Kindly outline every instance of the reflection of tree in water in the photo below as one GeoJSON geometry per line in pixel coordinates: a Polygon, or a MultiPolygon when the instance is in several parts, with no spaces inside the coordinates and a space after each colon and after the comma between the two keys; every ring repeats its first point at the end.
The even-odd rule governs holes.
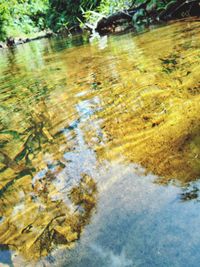
{"type": "Polygon", "coordinates": [[[63,151],[60,151],[60,145],[65,145],[65,149],[69,149],[68,144],[65,144],[66,140],[59,133],[51,134],[51,125],[45,104],[43,103],[38,110],[31,113],[30,116],[29,127],[21,133],[17,133],[17,142],[19,142],[18,151],[13,157],[12,152],[12,145],[15,145],[14,132],[9,132],[9,138],[8,142],[4,144],[0,154],[1,161],[0,172],[1,178],[0,197],[0,243],[12,249],[21,253],[28,259],[37,259],[50,253],[53,248],[62,245],[69,248],[73,246],[74,242],[79,239],[84,226],[89,223],[92,212],[96,204],[97,189],[96,184],[92,178],[86,174],[82,174],[82,177],[78,183],[69,188],[64,197],[60,193],[61,188],[55,182],[66,166],[62,161],[63,151]],[[51,156],[51,163],[45,163],[42,159],[46,152],[51,156]]]}
{"type": "Polygon", "coordinates": [[[15,48],[12,48],[8,50],[7,53],[7,69],[4,71],[10,74],[15,75],[20,73],[20,68],[17,64],[16,53],[15,48]]]}

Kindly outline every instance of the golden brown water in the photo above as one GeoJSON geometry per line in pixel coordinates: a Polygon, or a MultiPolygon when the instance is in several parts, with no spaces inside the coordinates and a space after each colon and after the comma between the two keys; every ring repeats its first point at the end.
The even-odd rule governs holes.
{"type": "Polygon", "coordinates": [[[157,176],[157,182],[163,184],[175,179],[182,185],[200,178],[200,89],[199,66],[200,52],[200,21],[186,21],[176,23],[136,36],[131,34],[111,37],[104,37],[90,44],[76,37],[74,45],[84,43],[80,46],[69,47],[71,43],[64,40],[53,40],[34,43],[20,47],[13,51],[3,51],[0,60],[0,150],[0,243],[4,250],[9,249],[18,253],[29,261],[34,261],[49,254],[53,249],[63,247],[72,248],[89,222],[97,204],[98,192],[95,176],[106,162],[117,162],[115,165],[135,163],[157,176]]]}

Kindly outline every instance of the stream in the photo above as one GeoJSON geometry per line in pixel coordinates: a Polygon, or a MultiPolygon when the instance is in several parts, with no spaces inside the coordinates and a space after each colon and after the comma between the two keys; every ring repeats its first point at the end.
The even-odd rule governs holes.
{"type": "Polygon", "coordinates": [[[196,19],[188,19],[153,28],[139,34],[129,33],[102,37],[98,36],[77,35],[65,38],[60,37],[39,40],[10,49],[0,50],[0,267],[68,267],[185,267],[198,267],[200,260],[200,136],[200,21],[196,19]]]}

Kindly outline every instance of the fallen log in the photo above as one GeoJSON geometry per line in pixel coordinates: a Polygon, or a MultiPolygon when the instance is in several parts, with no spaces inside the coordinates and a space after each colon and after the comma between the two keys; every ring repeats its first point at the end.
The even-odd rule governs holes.
{"type": "Polygon", "coordinates": [[[8,37],[5,42],[0,42],[0,49],[3,48],[12,48],[18,45],[24,44],[30,42],[46,38],[50,38],[51,36],[56,35],[55,33],[51,32],[46,32],[48,33],[31,38],[22,38],[16,39],[13,37],[8,37]]]}

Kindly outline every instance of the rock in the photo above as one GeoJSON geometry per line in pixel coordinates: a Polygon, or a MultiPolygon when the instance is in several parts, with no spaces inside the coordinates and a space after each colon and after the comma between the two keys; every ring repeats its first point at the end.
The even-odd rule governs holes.
{"type": "Polygon", "coordinates": [[[8,47],[12,47],[16,45],[15,39],[12,37],[8,37],[6,41],[6,43],[8,47]]]}
{"type": "Polygon", "coordinates": [[[0,49],[5,48],[5,44],[2,42],[0,42],[0,49]]]}

